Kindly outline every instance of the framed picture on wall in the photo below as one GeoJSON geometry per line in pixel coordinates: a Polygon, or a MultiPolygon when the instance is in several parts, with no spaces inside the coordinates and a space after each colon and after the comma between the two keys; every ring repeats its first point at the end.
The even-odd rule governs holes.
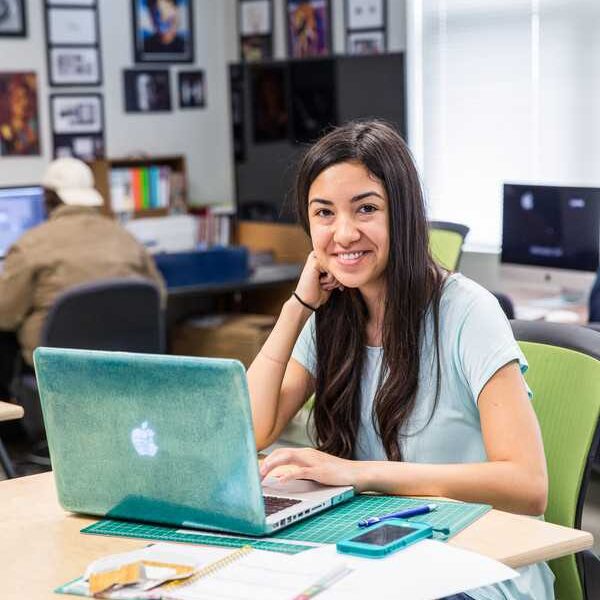
{"type": "Polygon", "coordinates": [[[358,55],[381,54],[385,52],[386,44],[384,30],[374,31],[349,31],[347,35],[347,53],[353,55],[358,55]]]}
{"type": "Polygon", "coordinates": [[[53,86],[96,86],[102,84],[102,75],[98,8],[96,0],[45,0],[45,21],[47,44],[47,57],[49,84],[53,86]]]}
{"type": "Polygon", "coordinates": [[[33,72],[0,72],[0,156],[19,156],[40,155],[39,123],[37,81],[37,75],[33,72]]]}
{"type": "Polygon", "coordinates": [[[272,33],[273,11],[272,0],[238,0],[239,19],[241,61],[252,61],[268,59],[272,58],[272,33]]]}
{"type": "Polygon", "coordinates": [[[94,7],[71,7],[53,6],[47,4],[46,9],[47,31],[47,40],[49,45],[94,45],[98,43],[98,25],[97,12],[94,7]]]}
{"type": "Polygon", "coordinates": [[[386,22],[387,4],[386,0],[345,0],[346,40],[347,53],[355,55],[360,54],[381,54],[387,51],[387,26],[386,22]]]}
{"type": "Polygon", "coordinates": [[[241,60],[248,62],[266,60],[271,59],[273,55],[272,42],[272,36],[247,36],[240,38],[241,60]]]}
{"type": "Polygon", "coordinates": [[[84,160],[91,160],[103,157],[105,152],[104,141],[104,120],[102,96],[98,94],[51,94],[50,99],[50,112],[53,137],[54,157],[72,156],[84,160]]]}
{"type": "Polygon", "coordinates": [[[26,6],[24,0],[0,0],[0,37],[27,37],[26,14],[26,6]]]}
{"type": "Polygon", "coordinates": [[[73,86],[86,85],[101,85],[102,79],[99,50],[97,47],[64,47],[56,46],[49,49],[49,75],[50,85],[54,86],[69,85],[73,86]]]}
{"type": "Polygon", "coordinates": [[[125,107],[125,112],[166,112],[171,111],[171,94],[169,70],[142,70],[124,69],[124,85],[125,107]]]}
{"type": "Polygon", "coordinates": [[[345,0],[345,6],[347,30],[382,29],[386,27],[386,0],[345,0]]]}
{"type": "Polygon", "coordinates": [[[330,0],[287,0],[287,35],[288,57],[293,58],[299,58],[330,55],[332,49],[331,42],[331,11],[330,0]]]}
{"type": "Polygon", "coordinates": [[[52,6],[85,7],[97,6],[97,0],[46,0],[47,5],[52,6]]]}
{"type": "Polygon", "coordinates": [[[185,109],[190,108],[204,108],[206,105],[206,96],[204,71],[200,70],[192,71],[179,71],[178,76],[178,84],[179,108],[185,109]]]}
{"type": "Polygon", "coordinates": [[[239,17],[240,33],[242,36],[253,35],[270,35],[272,32],[272,4],[271,0],[239,0],[239,17]]]}
{"type": "Polygon", "coordinates": [[[174,63],[194,61],[193,22],[192,0],[132,0],[132,14],[134,49],[134,59],[136,63],[159,62],[167,62],[174,63]]]}

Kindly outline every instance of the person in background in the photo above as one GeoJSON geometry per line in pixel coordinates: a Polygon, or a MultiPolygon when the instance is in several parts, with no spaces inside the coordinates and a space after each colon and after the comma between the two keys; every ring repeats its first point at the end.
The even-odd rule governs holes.
{"type": "MultiPolygon", "coordinates": [[[[275,327],[247,372],[257,449],[269,447],[314,392],[313,413],[317,448],[277,448],[262,461],[261,476],[279,476],[281,480],[307,479],[330,485],[352,485],[356,491],[411,496],[443,496],[468,502],[487,503],[502,510],[531,515],[543,515],[547,501],[548,480],[541,434],[522,374],[528,366],[497,301],[488,291],[460,274],[447,272],[434,262],[430,253],[424,201],[418,174],[406,144],[392,127],[379,121],[357,121],[332,130],[308,150],[300,164],[295,186],[296,210],[313,246],[293,295],[284,304],[275,327]],[[276,467],[288,466],[277,475],[276,467]]],[[[455,596],[463,600],[552,600],[553,574],[544,562],[520,569],[520,578],[455,596]]]]}
{"type": "MultiPolygon", "coordinates": [[[[151,257],[143,246],[116,221],[102,213],[103,198],[95,188],[92,171],[84,162],[73,158],[59,158],[49,165],[42,179],[48,218],[46,222],[28,231],[9,249],[0,276],[0,330],[16,331],[21,353],[26,364],[32,366],[32,354],[39,341],[44,321],[57,296],[73,286],[107,278],[134,277],[150,279],[159,286],[163,302],[166,296],[165,284],[151,257]]],[[[7,397],[12,377],[16,346],[5,333],[0,339],[0,393],[7,397]]]]}

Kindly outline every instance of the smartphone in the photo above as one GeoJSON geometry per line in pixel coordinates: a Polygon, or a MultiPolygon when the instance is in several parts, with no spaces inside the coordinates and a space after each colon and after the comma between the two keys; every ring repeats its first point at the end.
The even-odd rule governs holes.
{"type": "Polygon", "coordinates": [[[433,537],[433,528],[427,524],[398,519],[390,519],[377,524],[348,539],[338,542],[336,546],[338,552],[346,553],[368,558],[380,558],[423,539],[433,537]]]}

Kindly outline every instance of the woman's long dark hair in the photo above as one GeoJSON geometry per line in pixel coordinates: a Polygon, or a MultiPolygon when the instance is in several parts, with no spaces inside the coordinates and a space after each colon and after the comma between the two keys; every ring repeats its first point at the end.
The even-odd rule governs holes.
{"type": "MultiPolygon", "coordinates": [[[[424,319],[428,310],[432,310],[437,367],[436,404],[439,393],[439,307],[445,273],[434,263],[429,251],[427,222],[422,191],[417,172],[406,144],[392,126],[377,120],[351,122],[333,130],[308,149],[299,166],[296,178],[295,197],[298,217],[305,230],[309,233],[308,196],[310,187],[319,174],[330,166],[343,162],[354,161],[361,163],[380,181],[386,191],[389,205],[389,256],[385,273],[386,293],[382,333],[383,359],[378,387],[374,401],[373,423],[381,438],[388,460],[402,460],[399,436],[415,405],[420,365],[420,345],[424,331],[424,319]]],[[[366,341],[367,307],[358,289],[346,288],[343,292],[335,291],[327,302],[316,311],[316,345],[317,351],[316,398],[313,411],[317,448],[340,457],[353,458],[359,424],[361,379],[366,341]]]]}

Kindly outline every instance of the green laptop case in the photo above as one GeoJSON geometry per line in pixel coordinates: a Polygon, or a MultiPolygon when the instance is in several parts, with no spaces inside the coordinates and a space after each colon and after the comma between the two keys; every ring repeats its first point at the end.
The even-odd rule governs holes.
{"type": "Polygon", "coordinates": [[[114,518],[161,523],[185,527],[241,532],[252,535],[265,534],[266,527],[245,373],[242,363],[232,360],[48,348],[40,347],[35,351],[34,360],[43,414],[60,503],[66,510],[114,518]]]}

